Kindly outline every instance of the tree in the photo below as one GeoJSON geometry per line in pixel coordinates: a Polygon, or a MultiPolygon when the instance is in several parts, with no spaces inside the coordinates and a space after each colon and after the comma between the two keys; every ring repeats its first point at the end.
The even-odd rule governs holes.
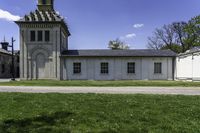
{"type": "Polygon", "coordinates": [[[165,25],[161,28],[155,30],[152,37],[148,37],[148,43],[147,47],[151,49],[169,49],[177,53],[184,52],[191,48],[195,46],[200,46],[200,16],[199,16],[192,18],[189,22],[185,22],[181,21],[182,22],[175,22],[171,24],[167,25],[165,25]]]}
{"type": "Polygon", "coordinates": [[[193,43],[191,44],[194,46],[200,46],[200,15],[198,16],[197,16],[193,18],[189,21],[187,26],[185,30],[188,34],[190,36],[190,40],[186,40],[193,43]]]}
{"type": "Polygon", "coordinates": [[[185,31],[187,24],[186,22],[174,22],[173,24],[172,22],[172,27],[175,34],[175,39],[177,44],[180,45],[182,50],[181,51],[181,52],[185,52],[188,48],[189,50],[189,48],[191,44],[187,41],[190,37],[186,31],[185,31]]]}
{"type": "Polygon", "coordinates": [[[130,47],[126,44],[118,39],[110,41],[109,40],[108,48],[112,49],[113,50],[119,50],[122,49],[120,50],[125,49],[130,49],[130,47]]]}
{"type": "Polygon", "coordinates": [[[148,42],[149,40],[147,48],[148,47],[150,49],[154,49],[158,50],[162,48],[163,47],[163,43],[159,38],[155,37],[148,37],[148,42]]]}
{"type": "Polygon", "coordinates": [[[160,49],[163,50],[169,49],[177,53],[181,53],[182,51],[182,47],[180,45],[175,44],[171,45],[171,48],[167,47],[169,46],[164,46],[160,49]]]}
{"type": "Polygon", "coordinates": [[[160,49],[165,46],[167,46],[170,50],[172,46],[173,45],[175,40],[175,36],[174,31],[171,25],[164,25],[162,28],[158,29],[158,28],[154,31],[153,36],[148,38],[148,45],[147,47],[151,49],[160,49]]]}

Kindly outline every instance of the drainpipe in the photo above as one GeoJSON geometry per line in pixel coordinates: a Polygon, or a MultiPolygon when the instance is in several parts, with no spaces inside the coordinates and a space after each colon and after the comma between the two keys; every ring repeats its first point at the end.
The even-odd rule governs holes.
{"type": "Polygon", "coordinates": [[[193,72],[193,65],[194,55],[192,53],[192,81],[194,81],[193,72]]]}
{"type": "Polygon", "coordinates": [[[176,57],[173,57],[172,62],[172,79],[175,80],[175,66],[176,68],[175,63],[176,57]]]}

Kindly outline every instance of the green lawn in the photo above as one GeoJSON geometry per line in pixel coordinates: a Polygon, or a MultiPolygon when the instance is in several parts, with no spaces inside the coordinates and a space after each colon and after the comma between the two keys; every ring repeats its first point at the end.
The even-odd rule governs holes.
{"type": "Polygon", "coordinates": [[[101,87],[110,86],[116,87],[125,86],[162,86],[173,86],[190,87],[200,87],[200,82],[192,82],[174,81],[144,81],[132,80],[126,81],[128,80],[120,81],[84,81],[86,80],[80,81],[65,81],[47,80],[34,80],[32,81],[19,81],[3,83],[0,83],[0,86],[97,86],[101,87]]]}
{"type": "Polygon", "coordinates": [[[34,94],[12,93],[0,93],[0,133],[148,133],[196,133],[200,132],[200,96],[178,96],[144,95],[110,95],[88,94],[34,94]]]}

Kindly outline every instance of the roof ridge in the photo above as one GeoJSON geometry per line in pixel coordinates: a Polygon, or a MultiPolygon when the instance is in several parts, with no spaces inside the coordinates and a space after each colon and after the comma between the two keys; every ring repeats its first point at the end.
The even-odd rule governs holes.
{"type": "Polygon", "coordinates": [[[62,52],[62,55],[65,56],[83,56],[81,57],[88,56],[96,56],[103,57],[101,56],[108,57],[140,57],[175,57],[176,55],[177,54],[170,50],[158,50],[146,49],[140,50],[142,49],[125,50],[111,50],[107,49],[103,50],[99,49],[95,50],[89,49],[91,50],[77,50],[73,49],[75,50],[66,50],[62,52]]]}
{"type": "Polygon", "coordinates": [[[142,50],[140,51],[144,50],[148,51],[146,50],[153,51],[173,51],[168,49],[167,50],[163,50],[149,49],[69,49],[69,51],[72,50],[82,50],[80,51],[85,50],[94,50],[99,51],[103,50],[110,51],[135,51],[133,50],[138,51],[142,50]]]}

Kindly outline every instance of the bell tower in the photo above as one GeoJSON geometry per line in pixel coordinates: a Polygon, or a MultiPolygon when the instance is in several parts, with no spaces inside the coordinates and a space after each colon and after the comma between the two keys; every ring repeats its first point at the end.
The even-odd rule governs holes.
{"type": "Polygon", "coordinates": [[[53,7],[54,0],[38,0],[38,9],[27,14],[22,18],[16,22],[20,29],[20,77],[22,80],[43,79],[55,79],[59,80],[64,79],[65,73],[64,60],[65,59],[61,58],[62,52],[68,48],[68,38],[70,34],[68,27],[64,20],[60,15],[56,13],[53,7]]]}
{"type": "Polygon", "coordinates": [[[38,4],[37,7],[38,5],[38,10],[43,11],[50,11],[54,10],[53,4],[54,6],[54,0],[38,0],[38,4]]]}

